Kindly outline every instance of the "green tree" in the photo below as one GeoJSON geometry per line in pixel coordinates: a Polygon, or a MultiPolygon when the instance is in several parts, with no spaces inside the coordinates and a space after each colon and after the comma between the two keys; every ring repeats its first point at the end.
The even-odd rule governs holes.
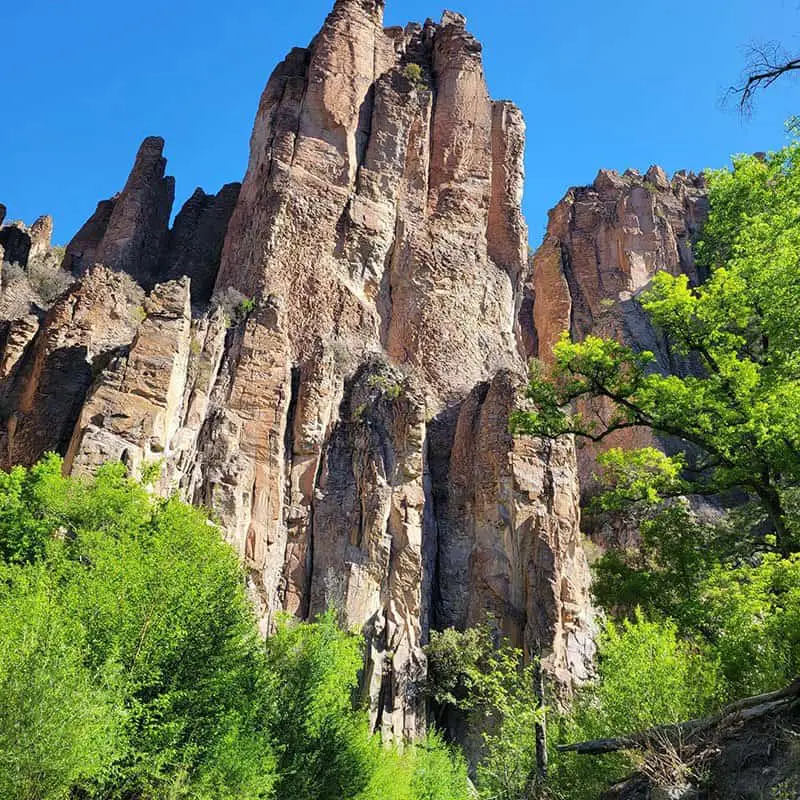
{"type": "MultiPolygon", "coordinates": [[[[106,466],[91,481],[62,478],[61,461],[52,455],[30,470],[14,470],[0,487],[0,550],[23,576],[43,570],[51,576],[48,601],[58,618],[71,620],[62,630],[80,647],[81,677],[115,675],[115,707],[123,719],[120,748],[108,769],[98,772],[84,794],[104,799],[207,798],[250,800],[271,796],[273,765],[265,711],[270,681],[237,557],[202,513],[177,501],[152,499],[141,485],[127,478],[121,465],[106,466]]],[[[70,687],[65,665],[63,675],[54,668],[49,690],[55,698],[70,687]]],[[[35,617],[36,596],[14,591],[11,596],[35,617]]],[[[48,663],[44,651],[35,651],[30,667],[48,663]]],[[[56,758],[60,742],[56,735],[48,745],[50,758],[56,758]]]]}
{"type": "Polygon", "coordinates": [[[798,543],[787,516],[788,497],[800,484],[800,145],[794,144],[764,159],[742,155],[734,160],[734,169],[709,173],[710,215],[697,248],[698,261],[709,271],[709,279],[698,287],[689,286],[688,277],[659,273],[639,300],[652,321],[662,330],[673,350],[691,357],[701,367],[699,376],[662,375],[653,369],[654,354],[636,351],[618,342],[591,336],[572,344],[566,334],[554,349],[554,364],[549,374],[534,373],[527,393],[534,409],[516,412],[511,422],[515,431],[554,437],[572,434],[599,442],[615,430],[641,426],[681,439],[697,457],[658,457],[652,452],[613,452],[604,458],[617,490],[606,499],[606,507],[688,493],[713,494],[736,488],[755,496],[775,532],[779,549],[788,554],[798,543]],[[614,410],[604,424],[566,408],[577,401],[604,397],[614,410]]]}
{"type": "Polygon", "coordinates": [[[301,625],[284,619],[275,635],[267,641],[267,661],[275,677],[272,731],[276,746],[278,776],[277,795],[284,800],[305,800],[312,797],[321,800],[345,800],[356,797],[368,786],[379,760],[379,745],[370,733],[366,714],[353,705],[360,670],[363,663],[360,637],[339,629],[333,612],[327,612],[311,624],[301,625]]]}
{"type": "Polygon", "coordinates": [[[524,665],[522,652],[502,641],[498,642],[490,624],[460,632],[453,629],[431,633],[431,640],[425,651],[428,657],[428,693],[441,712],[456,710],[462,717],[470,730],[480,735],[480,758],[476,772],[480,796],[493,800],[528,800],[537,785],[540,765],[537,761],[536,729],[545,724],[544,711],[535,693],[535,664],[524,665]]]}
{"type": "Polygon", "coordinates": [[[800,554],[781,559],[777,554],[766,554],[759,563],[741,565],[735,569],[717,566],[699,589],[696,630],[705,632],[726,681],[730,698],[741,697],[778,689],[787,684],[800,673],[800,554]]]}
{"type": "Polygon", "coordinates": [[[65,800],[73,787],[84,785],[104,775],[118,754],[124,717],[115,690],[115,674],[92,673],[84,663],[86,644],[83,629],[58,601],[58,587],[50,570],[43,563],[29,568],[0,567],[0,796],[9,800],[65,800]]]}

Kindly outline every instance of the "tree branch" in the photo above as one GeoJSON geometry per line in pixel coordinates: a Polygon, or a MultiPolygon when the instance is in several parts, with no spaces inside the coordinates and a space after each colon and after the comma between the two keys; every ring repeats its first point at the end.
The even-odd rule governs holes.
{"type": "Polygon", "coordinates": [[[730,88],[729,94],[739,97],[738,105],[741,113],[748,114],[752,109],[754,95],[759,91],[769,87],[782,76],[800,69],[800,58],[793,58],[779,45],[775,42],[751,47],[744,81],[740,84],[730,88]]]}

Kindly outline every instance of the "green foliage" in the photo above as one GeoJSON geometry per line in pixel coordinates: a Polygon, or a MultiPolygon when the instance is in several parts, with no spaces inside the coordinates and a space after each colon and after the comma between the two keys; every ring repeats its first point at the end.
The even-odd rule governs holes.
{"type": "Polygon", "coordinates": [[[593,723],[598,728],[632,733],[659,724],[680,722],[711,709],[718,699],[718,676],[715,662],[680,639],[675,623],[649,621],[638,611],[633,620],[625,620],[620,626],[608,621],[600,645],[600,678],[597,689],[593,723]],[[641,682],[646,674],[647,682],[641,682]]]}
{"type": "Polygon", "coordinates": [[[29,470],[19,467],[7,472],[0,472],[0,560],[9,563],[26,563],[43,558],[48,542],[57,531],[63,495],[67,493],[67,484],[61,476],[59,459],[54,456],[49,456],[29,470]]]}
{"type": "Polygon", "coordinates": [[[384,749],[368,786],[357,800],[468,800],[468,781],[466,763],[458,751],[445,744],[439,734],[431,732],[424,741],[406,747],[401,751],[397,749],[384,749]]]}
{"type": "Polygon", "coordinates": [[[534,410],[517,412],[511,420],[515,431],[555,437],[571,433],[598,441],[617,429],[642,426],[680,438],[701,455],[688,477],[677,460],[669,472],[686,476],[665,486],[663,470],[652,471],[657,482],[645,486],[635,481],[644,501],[689,492],[713,493],[737,487],[757,496],[775,531],[781,551],[787,554],[796,544],[786,518],[785,495],[800,486],[800,233],[800,145],[794,145],[766,158],[742,157],[735,159],[733,171],[719,171],[709,175],[711,212],[697,249],[699,262],[710,271],[710,278],[699,287],[690,287],[688,277],[659,273],[640,300],[643,309],[663,332],[675,352],[690,355],[702,368],[702,377],[680,377],[655,373],[652,353],[638,353],[620,343],[591,336],[581,343],[571,343],[567,335],[554,348],[554,367],[547,376],[535,371],[527,393],[534,410]],[[606,398],[613,410],[605,425],[563,409],[577,399],[606,398]]]}
{"type": "Polygon", "coordinates": [[[174,499],[156,500],[118,464],[103,467],[93,480],[63,478],[61,459],[51,455],[31,469],[0,473],[0,795],[15,800],[260,800],[327,800],[468,800],[465,762],[436,736],[405,750],[384,749],[369,728],[367,713],[354,701],[362,662],[361,637],[339,630],[332,612],[307,625],[283,623],[265,647],[258,634],[237,557],[203,513],[174,499]]]}
{"type": "Polygon", "coordinates": [[[418,64],[410,63],[405,66],[403,73],[404,77],[411,83],[414,88],[426,88],[426,83],[422,69],[418,64]]]}
{"type": "Polygon", "coordinates": [[[767,554],[757,566],[746,565],[733,570],[718,565],[700,588],[698,629],[709,632],[710,641],[728,685],[728,692],[731,697],[740,697],[777,689],[791,681],[800,671],[800,553],[783,559],[774,554],[767,554]]]}
{"type": "Polygon", "coordinates": [[[243,297],[236,307],[235,312],[237,320],[244,320],[256,309],[256,302],[254,298],[243,297]]]}
{"type": "Polygon", "coordinates": [[[752,544],[735,529],[723,524],[714,525],[701,523],[683,502],[674,502],[652,517],[640,521],[640,546],[623,551],[610,549],[594,565],[593,593],[600,605],[618,615],[631,616],[638,606],[648,614],[680,620],[682,625],[698,620],[700,587],[717,565],[732,563],[750,550],[752,544]]]}
{"type": "Polygon", "coordinates": [[[68,797],[71,788],[101,777],[117,753],[124,716],[120,708],[114,704],[114,672],[91,671],[84,663],[86,644],[83,629],[58,600],[59,587],[46,566],[39,564],[28,568],[0,567],[0,796],[9,800],[62,800],[68,797]]]}
{"type": "Polygon", "coordinates": [[[143,465],[141,469],[141,482],[146,486],[154,484],[159,480],[164,464],[164,459],[157,459],[143,465]]]}
{"type": "MultiPolygon", "coordinates": [[[[44,763],[67,762],[73,749],[80,767],[62,768],[62,784],[84,782],[85,796],[103,798],[257,798],[270,796],[273,769],[270,744],[261,717],[260,692],[266,685],[266,670],[237,560],[202,513],[174,500],[154,501],[140,485],[126,478],[122,465],[105,466],[93,481],[83,482],[62,478],[60,460],[52,455],[30,470],[16,470],[0,477],[0,551],[16,575],[4,601],[13,605],[6,619],[43,616],[41,624],[27,636],[53,644],[32,651],[19,676],[13,661],[3,661],[0,682],[6,688],[23,675],[42,688],[31,701],[63,710],[63,718],[51,720],[52,735],[32,741],[28,750],[44,763]],[[116,739],[103,731],[113,723],[116,739]],[[43,588],[41,575],[51,576],[43,588]]],[[[17,726],[26,726],[25,708],[10,701],[5,705],[17,726]]],[[[25,754],[8,744],[12,751],[2,761],[11,763],[25,754]]]]}
{"type": "Polygon", "coordinates": [[[617,626],[609,621],[599,641],[598,678],[578,698],[572,711],[557,718],[551,728],[551,772],[547,786],[549,796],[566,800],[582,800],[588,797],[598,797],[610,784],[627,776],[635,766],[631,754],[619,753],[588,759],[570,754],[556,754],[556,744],[635,733],[657,725],[681,722],[713,710],[719,704],[719,677],[716,662],[680,639],[675,623],[650,621],[637,611],[633,618],[617,626]]]}
{"type": "Polygon", "coordinates": [[[384,374],[372,374],[368,380],[368,385],[373,388],[377,388],[389,399],[394,400],[400,397],[403,391],[403,387],[402,383],[384,374]]]}
{"type": "Polygon", "coordinates": [[[682,489],[681,472],[684,465],[684,459],[681,455],[670,457],[655,448],[649,447],[628,451],[617,448],[612,448],[598,456],[597,463],[601,470],[599,477],[601,485],[606,486],[606,491],[599,495],[596,504],[601,511],[623,511],[639,503],[655,507],[663,498],[674,494],[682,489]]]}
{"type": "Polygon", "coordinates": [[[440,632],[431,632],[431,640],[426,650],[428,658],[428,694],[440,708],[453,707],[465,714],[468,722],[482,733],[482,757],[477,769],[478,786],[481,797],[526,800],[536,779],[537,772],[535,738],[536,726],[544,723],[544,712],[534,694],[535,665],[523,666],[523,653],[503,643],[497,646],[490,624],[461,632],[451,629],[440,632]]]}
{"type": "Polygon", "coordinates": [[[345,800],[357,797],[368,785],[378,759],[377,744],[370,735],[365,715],[353,710],[352,702],[362,662],[360,639],[339,629],[333,612],[328,612],[311,625],[299,625],[284,621],[267,644],[267,660],[276,677],[273,734],[279,741],[277,795],[284,800],[302,800],[313,797],[323,800],[345,800]]]}
{"type": "Polygon", "coordinates": [[[522,667],[523,653],[503,643],[498,648],[491,625],[487,624],[461,632],[451,628],[441,632],[431,631],[430,642],[425,650],[428,660],[427,694],[440,707],[450,706],[464,712],[477,714],[485,720],[493,718],[500,720],[521,700],[530,698],[533,681],[533,666],[522,667]]]}
{"type": "Polygon", "coordinates": [[[537,782],[536,745],[535,736],[536,726],[544,722],[544,712],[538,708],[535,699],[529,696],[518,695],[506,708],[501,722],[494,732],[484,732],[484,754],[477,768],[477,780],[481,797],[493,800],[498,797],[507,800],[528,800],[537,782]]]}

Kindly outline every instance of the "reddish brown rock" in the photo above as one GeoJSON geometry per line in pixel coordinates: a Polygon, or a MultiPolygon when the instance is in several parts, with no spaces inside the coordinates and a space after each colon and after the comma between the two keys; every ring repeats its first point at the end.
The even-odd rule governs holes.
{"type": "Polygon", "coordinates": [[[675,274],[686,273],[695,284],[699,279],[690,244],[706,217],[708,203],[704,178],[677,174],[670,184],[660,167],[652,167],[644,178],[630,172],[622,177],[611,171],[601,171],[592,186],[572,189],[551,213],[545,241],[534,257],[533,278],[535,301],[534,314],[538,336],[538,357],[545,361],[550,360],[552,347],[565,330],[578,340],[590,333],[601,335],[620,335],[643,348],[660,350],[657,336],[642,318],[631,299],[661,270],[675,274]]]}
{"type": "Polygon", "coordinates": [[[64,451],[92,381],[118,348],[130,343],[138,326],[143,294],[127,275],[115,274],[101,268],[92,269],[48,312],[27,351],[24,363],[17,366],[16,378],[6,389],[5,403],[14,411],[4,422],[0,434],[3,447],[0,457],[4,466],[15,464],[31,464],[48,451],[64,451]]]}
{"type": "Polygon", "coordinates": [[[72,471],[94,470],[105,458],[123,459],[135,472],[149,462],[162,461],[155,491],[174,492],[210,508],[247,567],[250,588],[266,633],[281,610],[305,619],[331,604],[368,638],[365,684],[373,726],[389,739],[418,736],[425,718],[419,684],[425,672],[424,644],[431,626],[476,624],[489,610],[514,642],[542,656],[556,680],[565,687],[585,677],[591,653],[591,621],[580,537],[574,450],[569,442],[557,446],[509,437],[507,424],[535,337],[532,304],[548,293],[528,281],[527,231],[521,211],[525,125],[517,107],[489,99],[479,45],[458,13],[446,12],[440,23],[383,29],[381,0],[339,0],[309,48],[293,50],[271,76],[258,107],[246,179],[212,197],[196,191],[167,232],[173,191],[158,138],[145,140],[123,192],[98,209],[67,248],[66,267],[83,278],[47,313],[39,330],[20,324],[7,334],[3,362],[12,416],[5,429],[6,463],[32,463],[47,449],[65,450],[72,471]],[[216,290],[208,311],[202,310],[216,276],[216,290]]]}
{"type": "Polygon", "coordinates": [[[294,354],[305,352],[318,338],[344,338],[353,351],[383,346],[394,359],[414,367],[443,399],[463,392],[501,366],[522,367],[515,334],[515,290],[525,266],[526,232],[519,211],[523,125],[520,115],[509,104],[494,110],[486,89],[478,43],[465,29],[461,17],[447,16],[442,26],[410,27],[405,33],[383,31],[381,3],[339,2],[309,51],[296,51],[275,71],[263,95],[251,144],[251,160],[226,241],[217,289],[232,286],[249,297],[267,289],[287,299],[289,336],[294,354]],[[416,62],[423,77],[418,83],[407,78],[405,64],[416,62]],[[466,338],[457,332],[466,323],[479,329],[466,338]],[[505,209],[517,207],[507,222],[499,218],[505,209]]]}
{"type": "Polygon", "coordinates": [[[137,154],[134,165],[124,188],[117,198],[95,255],[96,262],[118,271],[124,271],[145,287],[152,286],[158,277],[157,269],[165,247],[174,196],[174,178],[165,177],[166,160],[163,156],[164,140],[158,137],[148,137],[142,144],[137,154]]]}
{"type": "Polygon", "coordinates": [[[66,247],[64,263],[64,269],[80,277],[84,272],[98,262],[97,253],[102,242],[114,209],[117,197],[101,201],[98,205],[96,210],[66,247]]]}
{"type": "Polygon", "coordinates": [[[51,239],[53,228],[53,219],[49,216],[41,216],[28,228],[23,222],[14,222],[0,228],[0,248],[3,253],[3,261],[11,264],[15,264],[23,268],[28,266],[29,261],[41,260],[51,248],[51,239]]]}
{"type": "Polygon", "coordinates": [[[330,607],[340,609],[343,622],[361,627],[367,637],[368,653],[365,681],[369,696],[372,726],[386,737],[416,738],[425,728],[424,699],[419,690],[426,669],[423,645],[423,525],[425,502],[425,452],[426,412],[424,396],[398,371],[378,362],[367,362],[347,385],[340,419],[332,431],[320,471],[314,508],[311,613],[319,613],[330,607]]]}
{"type": "MultiPolygon", "coordinates": [[[[706,217],[708,204],[704,177],[677,173],[670,182],[660,167],[651,167],[643,178],[633,170],[620,177],[616,172],[601,170],[592,186],[572,189],[551,212],[546,239],[533,258],[532,295],[538,357],[547,364],[552,358],[552,347],[566,330],[577,341],[590,334],[621,339],[636,349],[653,351],[659,368],[665,372],[684,373],[692,367],[669,349],[662,336],[655,330],[635,299],[658,271],[687,275],[695,285],[701,278],[692,256],[692,243],[706,217]]],[[[579,475],[585,500],[595,493],[596,455],[606,448],[656,446],[671,450],[675,444],[655,439],[647,429],[631,429],[613,434],[599,446],[583,444],[579,450],[579,475]]],[[[583,414],[608,418],[608,404],[598,401],[582,407],[583,414]]],[[[607,538],[628,540],[630,531],[607,531],[607,538]]]]}
{"type": "Polygon", "coordinates": [[[168,280],[175,280],[185,276],[191,280],[191,292],[192,302],[206,304],[211,297],[219,268],[222,248],[229,221],[237,200],[241,184],[234,183],[224,186],[217,195],[208,195],[199,187],[176,216],[158,273],[168,280]]]}
{"type": "Polygon", "coordinates": [[[144,467],[165,457],[180,427],[183,395],[187,380],[191,327],[188,278],[180,281],[156,286],[143,305],[144,318],[128,351],[119,354],[101,374],[84,402],[65,460],[65,468],[74,473],[91,473],[107,461],[123,461],[135,475],[140,475],[144,467]]]}
{"type": "Polygon", "coordinates": [[[491,620],[511,642],[531,656],[539,655],[559,686],[566,689],[590,677],[594,651],[594,624],[589,597],[589,571],[580,536],[580,508],[575,453],[572,441],[549,442],[528,437],[514,438],[508,432],[508,417],[518,402],[522,381],[513,373],[504,372],[472,392],[460,411],[450,458],[446,514],[439,524],[439,570],[442,577],[438,587],[437,625],[462,628],[491,620]]]}

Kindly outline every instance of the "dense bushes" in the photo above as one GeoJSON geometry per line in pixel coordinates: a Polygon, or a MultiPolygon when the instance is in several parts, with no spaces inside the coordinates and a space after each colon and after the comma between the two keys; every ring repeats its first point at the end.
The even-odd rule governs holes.
{"type": "Polygon", "coordinates": [[[362,660],[359,637],[338,630],[331,614],[308,626],[285,623],[266,647],[258,636],[237,558],[202,513],[173,499],[155,500],[118,465],[105,467],[92,482],[63,478],[59,458],[49,457],[30,470],[18,469],[0,476],[0,793],[10,800],[164,800],[234,800],[332,798],[339,800],[466,800],[467,783],[464,763],[436,738],[402,753],[383,749],[369,731],[366,714],[352,701],[362,660]]]}

